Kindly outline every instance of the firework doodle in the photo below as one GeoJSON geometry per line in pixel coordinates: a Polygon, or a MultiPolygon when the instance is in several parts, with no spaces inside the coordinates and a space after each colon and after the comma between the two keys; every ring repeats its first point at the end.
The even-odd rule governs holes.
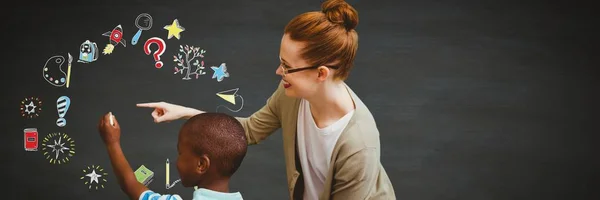
{"type": "Polygon", "coordinates": [[[95,165],[91,165],[93,166],[87,166],[87,168],[82,170],[84,174],[80,179],[83,180],[85,185],[88,185],[88,189],[90,189],[95,188],[97,191],[99,188],[104,188],[104,183],[108,182],[107,181],[106,178],[108,175],[104,170],[104,169],[99,166],[95,165]]]}
{"type": "Polygon", "coordinates": [[[37,97],[28,97],[26,98],[20,102],[20,111],[22,116],[29,119],[33,118],[38,117],[42,110],[42,101],[37,97]]]}
{"type": "Polygon", "coordinates": [[[43,154],[48,161],[52,164],[64,164],[70,161],[69,158],[73,157],[75,153],[75,144],[74,140],[65,133],[49,133],[42,141],[42,150],[43,154]]]}

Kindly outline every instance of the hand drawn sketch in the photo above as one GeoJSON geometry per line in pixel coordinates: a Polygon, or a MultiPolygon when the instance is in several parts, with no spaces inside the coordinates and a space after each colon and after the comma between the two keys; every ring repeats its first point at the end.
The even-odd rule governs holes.
{"type": "Polygon", "coordinates": [[[79,179],[84,180],[84,185],[88,185],[88,189],[90,189],[94,188],[98,191],[99,187],[104,188],[104,183],[108,182],[107,181],[106,179],[108,175],[108,173],[104,172],[104,169],[99,166],[95,165],[91,165],[91,167],[87,165],[87,168],[82,170],[84,175],[79,179]]]}
{"type": "Polygon", "coordinates": [[[103,52],[103,54],[110,54],[113,52],[115,45],[116,47],[119,43],[126,47],[125,39],[123,39],[123,30],[121,25],[117,25],[112,31],[106,32],[101,35],[109,37],[109,43],[105,48],[103,52]]]}
{"type": "Polygon", "coordinates": [[[167,39],[171,39],[173,37],[177,38],[179,40],[181,36],[180,35],[181,32],[185,31],[185,28],[180,25],[178,19],[175,19],[171,25],[167,25],[163,28],[166,30],[168,30],[168,35],[167,39]]]}
{"type": "Polygon", "coordinates": [[[200,49],[200,47],[189,46],[187,45],[183,46],[181,44],[178,55],[174,55],[174,61],[178,65],[173,69],[175,70],[174,74],[178,73],[183,74],[185,70],[185,76],[181,79],[186,80],[191,80],[190,75],[195,75],[195,78],[198,79],[200,75],[207,74],[203,70],[205,69],[204,65],[204,61],[199,61],[198,59],[204,58],[204,53],[206,53],[205,49],[200,49]],[[195,67],[192,72],[192,66],[195,67]]]}
{"type": "Polygon", "coordinates": [[[238,109],[234,110],[224,105],[221,105],[217,106],[216,111],[217,112],[220,107],[223,107],[231,111],[232,112],[240,112],[244,105],[244,100],[242,96],[237,94],[239,88],[234,88],[236,89],[232,89],[224,91],[222,91],[215,94],[220,97],[226,101],[234,105],[236,105],[236,98],[240,98],[241,101],[238,109]]]}
{"type": "Polygon", "coordinates": [[[69,158],[73,157],[75,153],[75,144],[74,140],[65,133],[49,133],[42,141],[42,150],[43,154],[48,161],[52,164],[64,164],[70,161],[69,158]]]}
{"type": "Polygon", "coordinates": [[[212,78],[214,79],[216,78],[218,82],[221,82],[225,77],[229,77],[229,73],[227,71],[226,63],[222,63],[219,67],[212,66],[211,68],[214,72],[212,78]]]}

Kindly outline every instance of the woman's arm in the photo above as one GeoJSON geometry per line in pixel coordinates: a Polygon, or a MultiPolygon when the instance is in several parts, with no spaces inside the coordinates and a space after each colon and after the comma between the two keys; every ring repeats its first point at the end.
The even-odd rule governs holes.
{"type": "Polygon", "coordinates": [[[204,111],[199,110],[192,108],[186,107],[183,113],[183,117],[182,115],[181,119],[186,119],[186,120],[191,118],[196,115],[201,114],[206,112],[204,111]]]}
{"type": "Polygon", "coordinates": [[[279,116],[279,100],[281,95],[285,95],[282,87],[280,85],[277,90],[270,96],[265,104],[261,109],[254,113],[249,117],[245,118],[241,117],[236,117],[243,127],[245,131],[248,144],[258,144],[276,130],[281,127],[281,124],[279,116]]]}
{"type": "MultiPolygon", "coordinates": [[[[281,127],[279,115],[279,100],[282,95],[285,95],[283,87],[280,85],[278,88],[271,96],[263,107],[249,117],[236,117],[244,128],[248,142],[248,144],[256,144],[258,143],[271,134],[277,129],[281,127]]],[[[149,103],[136,104],[139,107],[155,108],[151,115],[156,123],[166,122],[181,119],[188,119],[198,114],[205,113],[203,111],[192,108],[177,105],[164,102],[153,102],[149,103]]]]}
{"type": "Polygon", "coordinates": [[[156,123],[167,122],[180,119],[188,119],[198,114],[204,113],[205,112],[195,109],[178,105],[168,103],[164,102],[152,102],[150,103],[141,103],[137,104],[137,107],[155,108],[154,109],[151,115],[156,123]]]}

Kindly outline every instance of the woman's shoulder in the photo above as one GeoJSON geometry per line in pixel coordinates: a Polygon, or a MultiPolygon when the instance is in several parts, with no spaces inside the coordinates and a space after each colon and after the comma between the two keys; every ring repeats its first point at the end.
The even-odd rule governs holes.
{"type": "Polygon", "coordinates": [[[363,102],[352,92],[353,99],[355,103],[355,109],[353,115],[338,140],[338,146],[346,151],[354,152],[359,151],[366,148],[380,148],[379,131],[373,116],[369,110],[363,102]]]}

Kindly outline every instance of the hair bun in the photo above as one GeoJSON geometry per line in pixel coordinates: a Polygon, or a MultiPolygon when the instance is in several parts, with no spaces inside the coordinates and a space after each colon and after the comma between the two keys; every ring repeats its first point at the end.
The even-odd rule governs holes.
{"type": "Polygon", "coordinates": [[[343,0],[328,0],[323,2],[321,6],[322,12],[326,15],[327,19],[333,23],[342,25],[348,30],[352,30],[357,26],[358,22],[358,16],[357,12],[353,7],[343,0]]]}

